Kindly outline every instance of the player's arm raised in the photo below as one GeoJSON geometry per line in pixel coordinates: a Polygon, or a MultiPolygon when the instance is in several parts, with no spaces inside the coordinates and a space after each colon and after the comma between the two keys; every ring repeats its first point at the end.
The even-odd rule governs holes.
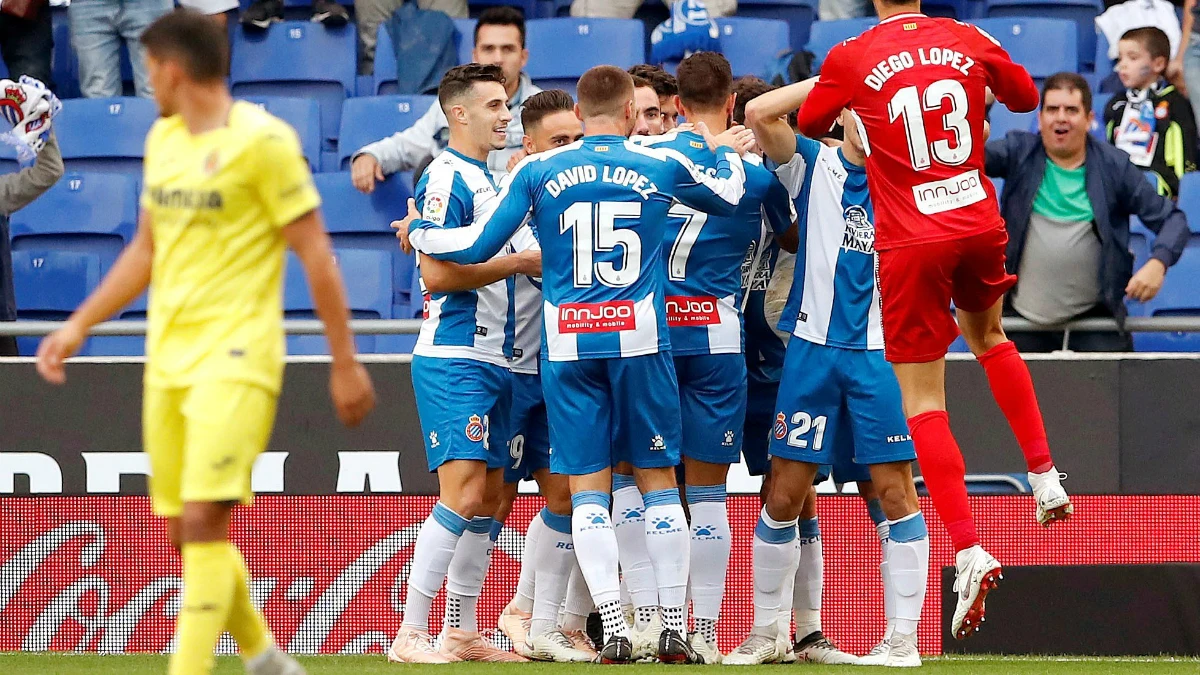
{"type": "Polygon", "coordinates": [[[760,95],[746,104],[746,121],[755,134],[759,146],[769,158],[779,164],[784,164],[791,160],[796,151],[797,143],[795,134],[787,122],[786,117],[789,113],[801,107],[817,84],[818,78],[814,77],[807,80],[776,89],[760,95]]]}
{"type": "Polygon", "coordinates": [[[360,423],[374,406],[374,392],[370,378],[365,369],[355,358],[354,337],[349,325],[350,314],[342,279],[334,262],[333,250],[318,210],[313,209],[282,229],[283,235],[304,268],[317,314],[324,325],[332,359],[330,388],[337,415],[344,425],[353,427],[360,423]]]}
{"type": "Polygon", "coordinates": [[[64,360],[77,352],[92,326],[110,317],[135,299],[149,287],[154,249],[149,214],[144,210],[140,213],[138,230],[130,243],[122,252],[99,286],[66,321],[63,326],[46,337],[39,346],[37,354],[37,370],[44,379],[53,384],[65,383],[64,360]]]}
{"type": "Polygon", "coordinates": [[[740,154],[748,150],[753,143],[753,133],[741,126],[735,126],[715,138],[702,122],[695,130],[703,136],[717,155],[716,176],[710,176],[701,170],[683,154],[668,148],[659,149],[666,161],[672,165],[673,177],[668,184],[674,197],[686,206],[714,215],[723,216],[732,215],[745,192],[745,170],[740,154]]]}

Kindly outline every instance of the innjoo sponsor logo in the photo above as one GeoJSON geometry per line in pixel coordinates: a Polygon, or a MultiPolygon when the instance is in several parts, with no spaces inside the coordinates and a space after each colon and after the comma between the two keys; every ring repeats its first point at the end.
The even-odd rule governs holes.
{"type": "Polygon", "coordinates": [[[666,296],[665,300],[667,313],[668,325],[672,327],[703,326],[719,324],[720,319],[716,297],[706,296],[695,297],[689,296],[666,296]]]}
{"type": "Polygon", "coordinates": [[[601,303],[566,303],[559,306],[559,332],[563,334],[623,331],[636,329],[636,321],[633,301],[624,300],[601,303]]]}
{"type": "Polygon", "coordinates": [[[972,170],[950,178],[921,184],[912,188],[918,210],[924,215],[933,215],[978,203],[986,199],[987,194],[982,184],[978,170],[972,170]]]}

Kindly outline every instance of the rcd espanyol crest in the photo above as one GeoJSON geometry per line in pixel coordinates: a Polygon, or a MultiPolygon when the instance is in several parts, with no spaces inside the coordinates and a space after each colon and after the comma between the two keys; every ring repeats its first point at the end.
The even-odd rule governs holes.
{"type": "Polygon", "coordinates": [[[842,248],[848,250],[855,251],[872,256],[875,252],[874,245],[874,228],[865,209],[859,205],[851,205],[844,210],[845,227],[842,248]]]}

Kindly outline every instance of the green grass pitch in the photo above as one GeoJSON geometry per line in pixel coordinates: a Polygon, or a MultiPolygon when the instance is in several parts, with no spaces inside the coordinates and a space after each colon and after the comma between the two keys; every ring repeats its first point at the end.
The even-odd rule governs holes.
{"type": "MultiPolygon", "coordinates": [[[[1102,675],[1200,673],[1200,660],[1168,658],[1117,658],[999,657],[929,657],[919,673],[969,675],[1102,675]]],[[[723,667],[643,665],[621,667],[557,664],[458,664],[451,666],[425,666],[389,664],[382,656],[319,656],[302,659],[310,675],[376,675],[389,674],[434,675],[567,675],[588,671],[599,674],[602,670],[614,668],[640,675],[666,675],[683,671],[718,671],[723,667]]],[[[156,655],[118,656],[0,653],[0,673],[7,675],[160,675],[166,672],[167,657],[156,655]]],[[[883,668],[836,667],[795,664],[756,667],[749,671],[775,675],[787,672],[816,675],[829,673],[894,672],[883,668]]],[[[236,675],[243,672],[240,661],[232,656],[218,659],[214,675],[236,675]]]]}

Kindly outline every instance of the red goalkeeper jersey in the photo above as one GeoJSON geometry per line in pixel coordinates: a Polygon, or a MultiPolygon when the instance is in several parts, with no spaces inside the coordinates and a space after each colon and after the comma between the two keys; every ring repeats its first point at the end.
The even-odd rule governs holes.
{"type": "Polygon", "coordinates": [[[798,130],[806,136],[819,137],[828,130],[844,107],[855,114],[867,153],[868,182],[875,208],[877,250],[967,237],[1002,224],[993,185],[984,174],[985,151],[983,130],[987,87],[991,88],[998,100],[1017,113],[1031,111],[1038,105],[1039,93],[1027,70],[1014,62],[996,40],[977,27],[952,20],[909,13],[888,18],[856,38],[849,39],[828,52],[819,81],[799,112],[798,130]]]}

